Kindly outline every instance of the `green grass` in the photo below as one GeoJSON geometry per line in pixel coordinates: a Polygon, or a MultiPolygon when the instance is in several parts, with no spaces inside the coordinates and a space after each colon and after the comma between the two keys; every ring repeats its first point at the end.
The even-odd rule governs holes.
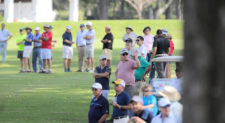
{"type": "MultiPolygon", "coordinates": [[[[78,33],[80,23],[86,23],[83,21],[77,23],[66,21],[56,21],[58,22],[49,23],[54,26],[53,33],[53,37],[58,41],[56,47],[53,48],[53,74],[48,75],[33,73],[18,73],[19,69],[19,62],[16,57],[17,53],[17,48],[15,44],[15,40],[18,34],[19,28],[29,26],[33,28],[37,26],[42,27],[44,23],[7,23],[6,27],[13,34],[13,38],[9,40],[7,58],[6,64],[0,64],[0,122],[7,123],[24,123],[29,122],[36,123],[44,122],[46,123],[55,122],[59,123],[64,122],[86,123],[88,119],[87,115],[92,95],[90,88],[94,81],[91,73],[79,73],[75,72],[69,73],[63,73],[62,46],[61,34],[65,31],[65,25],[72,25],[73,38],[75,39],[77,31],[78,33]]],[[[105,35],[104,28],[107,25],[111,25],[115,40],[114,42],[113,59],[113,71],[114,73],[119,60],[119,55],[120,49],[124,47],[124,44],[121,39],[125,31],[124,29],[127,25],[132,26],[137,34],[142,35],[142,31],[145,26],[151,26],[152,30],[152,34],[154,34],[158,28],[167,28],[173,37],[175,45],[175,55],[179,55],[182,54],[183,45],[182,28],[182,21],[172,20],[167,21],[163,20],[116,20],[112,21],[93,21],[93,27],[96,31],[95,50],[95,58],[96,62],[95,65],[98,65],[98,59],[102,49],[101,39],[105,35]]],[[[73,71],[77,70],[77,52],[74,47],[74,58],[72,61],[72,69],[73,71]]],[[[110,94],[110,102],[115,93],[112,84],[110,84],[111,89],[110,94]]],[[[112,73],[111,80],[115,80],[115,75],[112,73]]],[[[171,68],[175,68],[173,64],[171,68]]]]}

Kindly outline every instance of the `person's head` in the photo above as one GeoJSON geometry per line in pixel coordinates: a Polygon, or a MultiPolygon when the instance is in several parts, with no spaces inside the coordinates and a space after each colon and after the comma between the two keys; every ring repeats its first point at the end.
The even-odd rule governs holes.
{"type": "Polygon", "coordinates": [[[169,41],[172,40],[172,36],[169,34],[167,34],[166,37],[169,41]]]}
{"type": "Polygon", "coordinates": [[[133,49],[132,48],[132,42],[133,42],[131,38],[129,38],[125,40],[126,44],[126,48],[129,50],[133,49]]]}
{"type": "Polygon", "coordinates": [[[182,69],[178,68],[175,70],[177,78],[181,78],[183,75],[182,69]]]}
{"type": "Polygon", "coordinates": [[[177,89],[172,86],[165,86],[163,89],[163,91],[158,91],[158,94],[165,98],[168,98],[171,102],[175,102],[180,100],[181,99],[181,95],[180,94],[177,90],[177,89]]]}
{"type": "Polygon", "coordinates": [[[118,80],[111,82],[114,84],[114,88],[117,94],[118,93],[119,93],[123,91],[125,87],[125,81],[121,79],[116,79],[118,80]]]}
{"type": "Polygon", "coordinates": [[[66,32],[69,33],[71,32],[71,26],[69,24],[66,28],[66,32]]]}
{"type": "Polygon", "coordinates": [[[50,25],[49,28],[50,31],[54,28],[50,25]]]}
{"type": "Polygon", "coordinates": [[[164,28],[163,30],[162,28],[162,36],[166,38],[167,34],[168,34],[168,30],[164,28]]]}
{"type": "Polygon", "coordinates": [[[25,29],[27,33],[30,33],[32,30],[32,28],[30,27],[26,27],[25,29]]]}
{"type": "Polygon", "coordinates": [[[91,30],[92,28],[92,22],[88,22],[85,24],[88,30],[91,30]]]}
{"type": "Polygon", "coordinates": [[[36,27],[35,30],[35,34],[39,34],[40,30],[40,27],[36,27]]]}
{"type": "Polygon", "coordinates": [[[111,31],[111,27],[110,26],[106,26],[105,29],[105,30],[106,33],[110,33],[111,31]]]}
{"type": "Polygon", "coordinates": [[[128,33],[128,34],[132,32],[133,32],[133,31],[132,27],[128,26],[127,28],[126,26],[126,33],[128,33]]]}
{"type": "Polygon", "coordinates": [[[45,32],[48,32],[50,29],[50,25],[49,24],[45,24],[44,27],[45,32]]]}
{"type": "Polygon", "coordinates": [[[1,26],[2,29],[6,28],[5,27],[5,23],[2,23],[1,26]]]}
{"type": "Polygon", "coordinates": [[[102,93],[102,85],[99,83],[97,82],[92,85],[92,90],[93,94],[95,97],[99,97],[102,93]]]}
{"type": "Polygon", "coordinates": [[[136,40],[137,45],[140,46],[143,44],[144,38],[142,36],[138,36],[136,40]]]}
{"type": "Polygon", "coordinates": [[[121,57],[121,61],[127,61],[129,57],[128,54],[128,50],[125,48],[123,48],[120,53],[121,57]]]}
{"type": "Polygon", "coordinates": [[[99,61],[100,59],[101,66],[106,66],[107,62],[107,57],[105,55],[101,55],[99,61]]]}
{"type": "Polygon", "coordinates": [[[143,95],[146,97],[150,96],[152,94],[153,90],[151,85],[146,84],[146,86],[145,84],[142,88],[143,95]]]}
{"type": "Polygon", "coordinates": [[[130,103],[133,105],[133,110],[135,114],[138,114],[142,112],[144,110],[142,109],[143,103],[143,99],[142,98],[138,96],[134,96],[131,101],[130,103]]]}
{"type": "Polygon", "coordinates": [[[162,30],[160,29],[159,28],[156,32],[156,33],[158,36],[162,36],[162,30]]]}
{"type": "Polygon", "coordinates": [[[19,31],[22,36],[24,33],[24,28],[20,28],[19,31]]]}
{"type": "Polygon", "coordinates": [[[143,33],[146,35],[150,34],[151,30],[152,29],[148,26],[143,29],[143,33]]]}
{"type": "Polygon", "coordinates": [[[82,32],[83,31],[85,30],[85,25],[84,24],[80,24],[80,28],[82,32]]]}
{"type": "Polygon", "coordinates": [[[161,110],[162,116],[166,117],[169,116],[170,112],[170,103],[169,99],[165,98],[161,98],[161,100],[160,98],[158,102],[159,108],[160,112],[161,110]]]}

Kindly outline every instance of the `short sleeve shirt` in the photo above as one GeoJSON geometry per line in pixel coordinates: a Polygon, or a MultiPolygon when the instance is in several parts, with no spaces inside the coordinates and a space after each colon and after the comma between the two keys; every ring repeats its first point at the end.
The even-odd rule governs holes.
{"type": "Polygon", "coordinates": [[[67,32],[65,32],[62,37],[63,39],[63,46],[64,45],[68,46],[72,46],[73,45],[65,42],[64,41],[65,40],[67,40],[72,42],[72,34],[67,32]]]}
{"type": "Polygon", "coordinates": [[[151,113],[150,111],[145,109],[146,110],[144,110],[139,114],[135,114],[132,116],[136,116],[140,118],[146,122],[147,123],[151,123],[151,121],[153,117],[152,111],[151,113]]]}
{"type": "Polygon", "coordinates": [[[0,29],[0,42],[2,42],[9,39],[7,38],[10,36],[12,36],[10,32],[6,29],[2,29],[4,30],[0,29]]]}
{"type": "MultiPolygon", "coordinates": [[[[33,35],[30,31],[27,35],[26,39],[32,40],[33,42],[33,35]]],[[[26,40],[24,45],[27,46],[32,46],[32,42],[28,42],[26,40]]]]}
{"type": "Polygon", "coordinates": [[[157,47],[156,55],[157,54],[168,54],[168,49],[170,46],[169,40],[168,40],[165,38],[161,36],[157,36],[159,37],[156,37],[154,42],[153,47],[157,47]]]}
{"type": "MultiPolygon", "coordinates": [[[[39,34],[35,34],[34,36],[34,40],[39,40],[39,39],[42,34],[40,32],[39,34]]],[[[41,47],[41,41],[40,43],[38,42],[34,42],[34,47],[41,47]]]]}
{"type": "Polygon", "coordinates": [[[140,68],[139,66],[139,68],[135,70],[135,79],[136,81],[140,81],[143,80],[142,76],[147,69],[150,64],[146,59],[141,56],[140,55],[139,59],[141,66],[140,68]]]}
{"type": "Polygon", "coordinates": [[[139,54],[139,55],[143,56],[141,55],[144,54],[144,58],[146,58],[148,51],[144,44],[142,45],[138,48],[139,54]]]}
{"type": "Polygon", "coordinates": [[[151,35],[145,35],[143,36],[144,40],[144,42],[143,42],[148,51],[152,51],[154,39],[154,36],[150,34],[151,35]]]}
{"type": "Polygon", "coordinates": [[[153,95],[151,95],[147,97],[143,96],[143,102],[144,106],[150,105],[151,104],[155,104],[155,106],[153,108],[153,115],[156,116],[158,112],[157,100],[155,96],[153,95]]]}
{"type": "Polygon", "coordinates": [[[92,29],[87,31],[85,36],[90,36],[93,37],[89,40],[86,40],[86,44],[89,45],[94,43],[95,37],[95,31],[92,29]]]}
{"type": "Polygon", "coordinates": [[[48,39],[47,41],[43,41],[42,39],[42,44],[41,48],[53,49],[52,48],[52,32],[50,31],[48,32],[44,32],[42,35],[42,37],[47,37],[48,39]]]}
{"type": "MultiPolygon", "coordinates": [[[[25,38],[26,40],[27,35],[25,34],[21,35],[20,34],[17,38],[16,43],[18,43],[24,41],[25,38]]],[[[18,51],[23,51],[24,49],[24,43],[22,44],[17,45],[18,47],[18,51]]]]}
{"type": "Polygon", "coordinates": [[[137,66],[135,61],[129,58],[127,61],[120,61],[117,68],[117,79],[123,79],[125,81],[126,85],[135,85],[135,80],[134,71],[136,70],[133,68],[137,66]]]}
{"type": "Polygon", "coordinates": [[[175,117],[173,113],[171,111],[168,117],[166,117],[163,121],[162,118],[161,114],[162,115],[161,113],[153,118],[151,123],[181,123],[181,121],[182,123],[181,118],[175,117]]]}
{"type": "MultiPolygon", "coordinates": [[[[109,78],[105,77],[101,77],[103,78],[95,78],[95,82],[99,82],[102,86],[104,91],[105,90],[109,90],[109,78]]],[[[98,73],[102,73],[109,72],[110,75],[111,73],[111,68],[110,68],[107,66],[106,66],[102,69],[101,70],[101,66],[99,66],[95,68],[95,72],[98,73]]]]}
{"type": "Polygon", "coordinates": [[[95,97],[93,98],[91,102],[89,111],[88,116],[89,123],[98,123],[98,122],[103,115],[105,114],[109,114],[109,104],[107,100],[108,99],[106,99],[101,95],[96,101],[95,97]]]}
{"type": "MultiPolygon", "coordinates": [[[[117,102],[117,104],[122,105],[128,105],[130,102],[130,98],[129,94],[128,94],[124,91],[122,92],[118,95],[116,96],[117,100],[116,98],[117,102]]],[[[120,109],[117,107],[113,107],[113,112],[112,117],[114,118],[122,116],[128,115],[128,110],[124,109],[120,109]]]]}
{"type": "Polygon", "coordinates": [[[111,43],[106,42],[106,43],[103,44],[103,49],[111,49],[112,50],[113,41],[113,37],[112,33],[108,33],[104,36],[103,40],[107,40],[105,39],[110,40],[111,40],[111,43]]]}

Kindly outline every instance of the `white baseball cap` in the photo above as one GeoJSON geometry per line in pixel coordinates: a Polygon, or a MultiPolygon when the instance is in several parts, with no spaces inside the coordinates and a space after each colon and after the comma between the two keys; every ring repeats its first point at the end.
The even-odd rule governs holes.
{"type": "Polygon", "coordinates": [[[88,24],[88,26],[92,26],[92,22],[88,22],[84,24],[87,26],[88,24]]]}
{"type": "Polygon", "coordinates": [[[40,27],[36,27],[35,30],[38,31],[40,30],[40,27]]]}
{"type": "Polygon", "coordinates": [[[96,82],[96,84],[95,82],[92,86],[92,88],[98,89],[102,89],[102,85],[101,84],[96,82]]]}
{"type": "Polygon", "coordinates": [[[131,100],[131,102],[133,102],[142,103],[143,105],[143,99],[142,98],[138,96],[134,96],[131,100]]]}
{"type": "Polygon", "coordinates": [[[129,53],[129,51],[125,48],[123,48],[120,53],[121,56],[123,53],[129,53]]]}
{"type": "Polygon", "coordinates": [[[72,27],[69,25],[65,27],[67,28],[65,29],[69,29],[69,31],[72,27]]]}
{"type": "Polygon", "coordinates": [[[125,87],[125,81],[121,79],[116,79],[118,80],[111,82],[114,84],[119,85],[123,85],[121,86],[125,87]]]}
{"type": "Polygon", "coordinates": [[[107,57],[105,55],[101,55],[100,58],[100,60],[107,59],[107,57]]]}
{"type": "Polygon", "coordinates": [[[161,98],[158,102],[159,106],[161,107],[165,107],[169,105],[170,105],[170,103],[169,99],[165,98],[161,98]]]}

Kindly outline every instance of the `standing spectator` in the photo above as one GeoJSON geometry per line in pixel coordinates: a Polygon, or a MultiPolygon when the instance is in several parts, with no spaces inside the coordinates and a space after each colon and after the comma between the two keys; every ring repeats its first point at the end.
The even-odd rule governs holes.
{"type": "Polygon", "coordinates": [[[2,51],[2,47],[3,48],[3,52],[2,61],[3,65],[5,63],[7,51],[7,41],[12,38],[12,36],[10,32],[6,29],[5,28],[5,24],[3,23],[1,24],[0,37],[0,55],[2,51]]]}
{"type": "Polygon", "coordinates": [[[135,43],[137,36],[138,35],[134,33],[132,28],[129,26],[127,26],[126,29],[126,35],[125,33],[123,37],[122,38],[122,39],[125,43],[128,38],[132,39],[132,47],[135,48],[135,43]]]}
{"type": "Polygon", "coordinates": [[[120,79],[118,79],[112,83],[114,83],[114,88],[116,92],[116,96],[114,97],[113,104],[113,112],[112,116],[113,120],[113,123],[127,123],[129,119],[128,112],[128,110],[132,109],[132,105],[130,103],[129,105],[130,99],[129,93],[128,95],[124,90],[125,86],[125,84],[124,80],[120,79]]]}
{"type": "Polygon", "coordinates": [[[32,59],[33,71],[36,72],[37,72],[37,57],[39,60],[39,71],[42,71],[42,66],[43,62],[42,64],[41,53],[41,40],[39,39],[42,34],[40,32],[40,28],[38,27],[37,26],[35,30],[34,41],[33,39],[34,43],[33,52],[32,59]]]}
{"type": "Polygon", "coordinates": [[[148,51],[147,50],[147,49],[143,43],[144,42],[144,38],[142,36],[138,36],[136,40],[137,45],[139,46],[138,51],[139,51],[139,55],[146,59],[148,51]]]}
{"type": "Polygon", "coordinates": [[[100,66],[98,66],[96,67],[93,75],[95,79],[95,83],[96,82],[100,83],[103,87],[102,94],[106,99],[108,99],[109,89],[109,81],[111,72],[111,68],[108,66],[107,65],[107,60],[106,56],[102,55],[100,57],[100,64],[101,62],[100,66]]]}
{"type": "Polygon", "coordinates": [[[148,25],[147,27],[145,27],[143,31],[144,35],[143,37],[144,39],[144,44],[147,49],[147,58],[146,56],[148,63],[151,59],[152,49],[153,49],[154,37],[151,33],[150,35],[151,29],[148,25]]]}
{"type": "Polygon", "coordinates": [[[132,39],[128,38],[125,42],[126,43],[125,46],[126,44],[125,49],[129,50],[128,51],[128,56],[131,60],[133,57],[132,56],[132,52],[133,52],[135,51],[132,51],[136,49],[132,47],[132,39]]]}
{"type": "Polygon", "coordinates": [[[132,121],[135,123],[151,123],[151,121],[153,117],[153,112],[142,108],[143,106],[143,102],[142,98],[138,96],[134,96],[131,101],[131,103],[133,107],[134,114],[132,116],[129,121],[129,123],[132,121]]]}
{"type": "Polygon", "coordinates": [[[92,86],[92,90],[94,97],[91,102],[89,111],[88,115],[88,119],[89,123],[105,123],[105,121],[109,114],[109,104],[107,100],[107,98],[106,100],[102,94],[102,88],[101,84],[97,83],[94,83],[92,86]]]}
{"type": "MultiPolygon", "coordinates": [[[[174,44],[172,40],[172,36],[169,34],[167,34],[166,37],[169,41],[170,45],[170,49],[168,55],[171,56],[173,55],[174,49],[174,44]]],[[[171,74],[170,67],[171,62],[167,64],[166,67],[166,78],[171,78],[171,74]]]]}
{"type": "Polygon", "coordinates": [[[25,29],[27,33],[27,38],[25,40],[24,46],[25,44],[23,55],[24,67],[26,72],[31,72],[31,66],[30,59],[30,55],[32,51],[32,44],[33,40],[33,36],[32,32],[31,34],[32,30],[30,27],[26,27],[25,29]],[[29,70],[27,70],[27,65],[29,68],[29,70]]]}
{"type": "Polygon", "coordinates": [[[170,106],[171,110],[175,116],[181,118],[182,120],[182,115],[183,107],[181,103],[178,101],[182,98],[181,97],[180,93],[176,90],[177,89],[171,86],[165,86],[163,90],[164,91],[159,91],[158,94],[165,98],[168,98],[170,100],[171,104],[170,106]]]}
{"type": "Polygon", "coordinates": [[[43,61],[43,71],[42,69],[41,73],[51,73],[52,62],[51,57],[52,59],[52,33],[50,29],[49,30],[50,25],[49,24],[45,24],[44,27],[45,32],[41,34],[43,35],[39,38],[42,40],[41,53],[41,57],[43,61]],[[47,67],[48,64],[48,70],[47,70],[46,66],[47,67]]]}
{"type": "Polygon", "coordinates": [[[166,123],[181,123],[181,119],[175,116],[171,110],[170,105],[171,105],[170,101],[166,98],[162,98],[158,101],[159,105],[159,109],[161,112],[161,113],[157,115],[157,116],[153,118],[151,123],[163,123],[161,122],[166,123]]]}
{"type": "Polygon", "coordinates": [[[135,52],[133,55],[135,60],[130,59],[128,56],[128,50],[124,48],[125,49],[122,49],[120,53],[121,57],[121,60],[118,65],[116,72],[116,78],[119,79],[119,78],[124,80],[126,84],[125,89],[126,92],[132,97],[134,95],[135,91],[134,87],[135,83],[135,81],[134,70],[140,67],[140,63],[138,59],[138,52],[135,52]]]}
{"type": "Polygon", "coordinates": [[[86,39],[86,52],[85,50],[87,61],[87,65],[86,72],[90,72],[88,71],[93,72],[94,70],[94,44],[95,36],[95,32],[92,28],[92,24],[91,22],[87,22],[86,25],[88,30],[84,38],[86,39]],[[90,71],[90,65],[91,63],[91,67],[92,67],[90,71]]]}
{"type": "Polygon", "coordinates": [[[76,44],[78,52],[78,58],[79,70],[78,68],[77,72],[82,72],[82,69],[85,57],[85,53],[86,41],[84,38],[84,37],[87,32],[85,29],[85,25],[83,24],[81,24],[80,27],[81,30],[78,32],[76,39],[76,44]]]}
{"type": "Polygon", "coordinates": [[[110,26],[106,26],[105,29],[106,34],[101,42],[103,43],[103,53],[107,58],[107,66],[111,67],[112,57],[113,42],[113,36],[111,32],[111,27],[110,26]]]}
{"type": "MultiPolygon", "coordinates": [[[[156,57],[154,56],[159,57],[168,56],[170,46],[169,41],[168,39],[167,41],[167,39],[163,37],[162,32],[160,29],[158,33],[159,33],[159,34],[155,41],[154,40],[153,48],[154,46],[152,58],[156,57]]],[[[159,78],[165,78],[165,71],[166,63],[164,62],[157,62],[156,65],[156,70],[159,78]]]]}
{"type": "Polygon", "coordinates": [[[168,30],[164,28],[160,31],[162,31],[162,36],[166,38],[167,34],[168,34],[168,30]]]}
{"type": "Polygon", "coordinates": [[[177,89],[177,90],[181,95],[182,93],[182,89],[183,77],[183,73],[181,68],[176,68],[175,73],[176,73],[176,77],[172,79],[170,85],[171,83],[171,87],[172,86],[177,89]]]}
{"type": "Polygon", "coordinates": [[[153,111],[153,116],[156,116],[158,112],[158,108],[157,101],[156,97],[152,94],[153,91],[152,86],[148,85],[146,85],[142,88],[143,94],[144,92],[143,101],[143,105],[144,103],[143,109],[146,109],[150,111],[153,111]]]}
{"type": "Polygon", "coordinates": [[[66,30],[62,37],[63,39],[63,51],[64,67],[64,72],[71,72],[70,68],[71,62],[71,60],[73,56],[73,49],[72,44],[74,44],[73,40],[72,42],[71,26],[68,25],[66,28],[66,30]]]}
{"type": "Polygon", "coordinates": [[[25,40],[27,36],[28,35],[24,34],[24,28],[20,28],[20,30],[19,28],[20,34],[17,38],[16,43],[18,47],[18,53],[17,58],[21,59],[20,60],[20,72],[25,72],[24,68],[23,67],[23,58],[24,44],[25,40]]]}

